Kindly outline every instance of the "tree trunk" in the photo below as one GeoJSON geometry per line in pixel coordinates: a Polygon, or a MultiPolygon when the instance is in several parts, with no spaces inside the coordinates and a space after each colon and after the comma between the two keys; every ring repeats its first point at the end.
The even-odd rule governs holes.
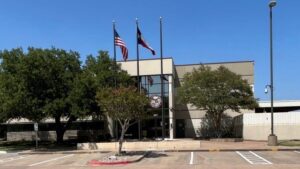
{"type": "Polygon", "coordinates": [[[56,127],[55,126],[56,130],[56,140],[57,144],[62,144],[63,142],[63,138],[65,131],[65,130],[62,124],[61,125],[60,117],[56,117],[55,119],[56,127]]]}
{"type": "Polygon", "coordinates": [[[118,155],[121,155],[122,151],[123,142],[124,140],[124,136],[126,132],[126,127],[124,126],[122,126],[122,129],[119,141],[119,144],[118,155]]]}
{"type": "Polygon", "coordinates": [[[56,138],[57,144],[61,144],[63,143],[63,139],[65,132],[70,126],[72,122],[76,120],[77,119],[73,116],[71,116],[68,120],[66,124],[62,124],[60,120],[60,117],[55,117],[56,132],[57,140],[56,138]]]}
{"type": "Polygon", "coordinates": [[[216,134],[217,138],[221,138],[222,134],[221,127],[221,122],[222,118],[221,117],[221,113],[219,113],[217,114],[216,123],[216,127],[215,125],[216,129],[216,134]]]}
{"type": "Polygon", "coordinates": [[[57,139],[56,140],[57,144],[63,144],[63,139],[65,131],[61,130],[63,129],[60,129],[56,130],[57,139]]]}

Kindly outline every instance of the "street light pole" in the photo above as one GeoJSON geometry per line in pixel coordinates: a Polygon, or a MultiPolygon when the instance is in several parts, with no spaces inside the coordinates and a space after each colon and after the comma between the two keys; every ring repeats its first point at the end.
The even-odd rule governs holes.
{"type": "Polygon", "coordinates": [[[271,133],[268,137],[268,145],[271,146],[276,146],[277,144],[277,137],[274,133],[274,127],[273,110],[273,92],[274,88],[273,81],[273,27],[272,18],[273,20],[272,11],[273,7],[277,6],[276,5],[276,1],[275,0],[271,0],[269,3],[270,13],[270,86],[271,104],[271,133]]]}

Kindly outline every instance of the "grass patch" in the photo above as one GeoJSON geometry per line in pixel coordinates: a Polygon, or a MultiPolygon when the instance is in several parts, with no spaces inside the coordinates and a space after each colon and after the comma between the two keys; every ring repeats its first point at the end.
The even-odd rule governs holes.
{"type": "Polygon", "coordinates": [[[278,145],[283,146],[300,146],[300,140],[291,140],[287,141],[279,141],[278,145]]]}
{"type": "MultiPolygon", "coordinates": [[[[0,143],[0,151],[13,151],[26,150],[35,149],[35,141],[18,141],[14,142],[2,141],[0,143]]],[[[57,150],[55,151],[64,150],[72,150],[76,149],[76,142],[65,142],[62,144],[56,144],[56,142],[44,141],[40,141],[42,142],[38,142],[38,149],[41,150],[57,150]]]]}

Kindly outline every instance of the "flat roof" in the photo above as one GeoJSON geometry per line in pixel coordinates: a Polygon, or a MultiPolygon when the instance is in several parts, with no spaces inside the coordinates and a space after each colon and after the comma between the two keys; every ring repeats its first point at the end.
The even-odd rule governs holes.
{"type": "Polygon", "coordinates": [[[253,62],[254,63],[253,59],[252,61],[248,60],[249,61],[229,61],[219,62],[215,62],[201,63],[201,62],[197,64],[177,64],[179,65],[176,64],[175,66],[188,66],[199,65],[204,64],[202,65],[217,64],[225,64],[238,63],[253,62]]]}
{"type": "MultiPolygon", "coordinates": [[[[139,61],[152,60],[160,60],[160,57],[156,58],[153,58],[139,59],[139,61]]],[[[126,61],[122,60],[116,61],[120,63],[121,62],[134,62],[138,60],[135,59],[130,59],[126,61]]],[[[173,58],[171,57],[165,57],[162,59],[172,59],[173,61],[173,58]]]]}
{"type": "MultiPolygon", "coordinates": [[[[275,107],[300,107],[300,100],[274,100],[273,105],[275,107]]],[[[259,101],[258,104],[259,104],[259,108],[267,108],[271,107],[271,105],[270,101],[259,101]]]]}
{"type": "MultiPolygon", "coordinates": [[[[201,63],[185,64],[173,64],[176,66],[186,66],[199,65],[204,64],[202,65],[217,64],[225,64],[236,63],[240,63],[253,62],[254,64],[254,60],[244,60],[242,61],[231,61],[215,62],[209,62],[205,63],[199,62],[201,63]]],[[[160,60],[160,57],[156,58],[158,57],[154,58],[151,58],[139,59],[139,61],[152,60],[160,60]]],[[[116,62],[120,62],[118,63],[122,62],[129,62],[136,61],[136,59],[130,59],[126,61],[120,60],[116,62]]],[[[173,57],[165,57],[162,59],[170,59],[174,60],[173,57]]]]}

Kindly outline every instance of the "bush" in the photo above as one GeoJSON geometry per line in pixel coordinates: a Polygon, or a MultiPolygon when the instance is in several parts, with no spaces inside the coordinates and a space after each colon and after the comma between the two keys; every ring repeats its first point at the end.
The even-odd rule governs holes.
{"type": "Polygon", "coordinates": [[[213,121],[214,123],[213,119],[212,119],[207,116],[201,120],[201,126],[197,131],[197,133],[203,138],[229,138],[234,137],[233,130],[234,129],[233,118],[223,114],[221,122],[221,127],[219,131],[214,128],[213,121]]]}

